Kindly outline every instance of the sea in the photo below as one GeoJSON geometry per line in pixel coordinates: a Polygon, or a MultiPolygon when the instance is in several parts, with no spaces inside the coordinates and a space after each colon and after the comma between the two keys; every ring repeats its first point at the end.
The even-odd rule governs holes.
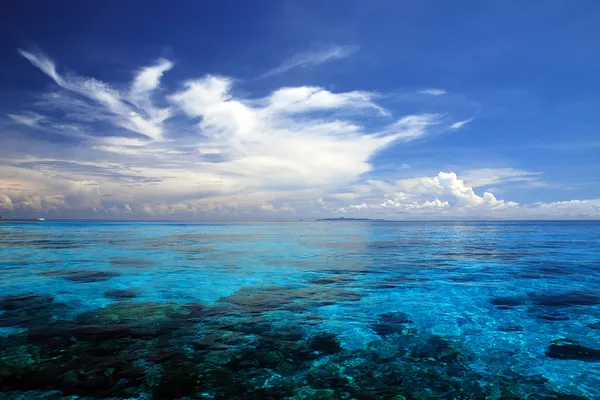
{"type": "Polygon", "coordinates": [[[11,399],[583,399],[600,399],[600,222],[583,221],[513,222],[432,222],[324,221],[253,223],[48,221],[0,221],[0,399],[11,399]]]}

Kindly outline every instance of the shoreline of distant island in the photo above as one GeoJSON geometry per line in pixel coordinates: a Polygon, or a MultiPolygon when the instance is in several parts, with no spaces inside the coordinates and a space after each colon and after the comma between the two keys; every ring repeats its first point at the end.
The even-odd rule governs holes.
{"type": "Polygon", "coordinates": [[[376,222],[382,222],[386,221],[385,219],[381,219],[361,218],[354,218],[339,217],[335,218],[330,218],[316,219],[316,221],[357,221],[376,222]]]}

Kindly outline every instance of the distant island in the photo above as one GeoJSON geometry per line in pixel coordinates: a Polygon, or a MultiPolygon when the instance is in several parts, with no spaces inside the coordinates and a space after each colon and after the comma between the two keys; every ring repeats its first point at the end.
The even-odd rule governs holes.
{"type": "Polygon", "coordinates": [[[380,219],[360,218],[353,218],[339,217],[337,218],[328,218],[318,219],[315,221],[385,221],[385,219],[380,219]]]}

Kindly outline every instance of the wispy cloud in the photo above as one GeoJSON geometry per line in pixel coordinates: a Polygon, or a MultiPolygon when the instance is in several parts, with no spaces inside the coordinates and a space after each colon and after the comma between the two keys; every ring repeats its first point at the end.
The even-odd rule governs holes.
{"type": "Polygon", "coordinates": [[[499,185],[507,183],[514,183],[516,182],[525,183],[530,186],[537,187],[541,187],[547,185],[539,178],[543,174],[539,172],[510,168],[480,168],[478,169],[472,169],[464,172],[461,176],[470,186],[475,188],[480,187],[486,187],[499,185]]]}
{"type": "Polygon", "coordinates": [[[172,67],[172,63],[162,60],[155,66],[145,68],[140,71],[135,78],[131,90],[131,96],[124,95],[109,85],[96,79],[76,76],[63,76],[57,72],[55,63],[43,53],[35,53],[23,50],[17,51],[44,73],[54,80],[57,85],[86,99],[102,106],[101,116],[108,115],[113,124],[118,127],[140,134],[155,140],[162,140],[163,130],[162,124],[170,115],[170,110],[153,107],[150,97],[151,92],[158,87],[160,77],[164,72],[172,67]]]}
{"type": "Polygon", "coordinates": [[[450,126],[451,129],[456,130],[460,129],[468,124],[474,120],[474,118],[471,118],[459,121],[458,121],[454,123],[450,126]]]}
{"type": "Polygon", "coordinates": [[[31,112],[27,112],[20,114],[7,114],[7,116],[15,122],[31,127],[36,128],[40,128],[40,122],[45,121],[46,117],[37,113],[31,112]]]}
{"type": "Polygon", "coordinates": [[[418,91],[419,94],[434,96],[440,96],[446,94],[447,92],[446,90],[435,88],[426,88],[428,89],[423,89],[418,91]]]}
{"type": "Polygon", "coordinates": [[[315,50],[298,53],[286,60],[276,68],[272,69],[257,77],[257,79],[264,78],[284,73],[295,68],[302,68],[322,64],[331,61],[347,58],[359,50],[359,46],[347,45],[335,45],[315,50]]]}

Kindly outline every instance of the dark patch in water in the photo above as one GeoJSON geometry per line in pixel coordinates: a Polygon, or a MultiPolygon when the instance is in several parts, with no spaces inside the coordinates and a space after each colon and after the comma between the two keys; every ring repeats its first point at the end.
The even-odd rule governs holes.
{"type": "Polygon", "coordinates": [[[540,320],[551,321],[565,321],[570,320],[570,317],[566,314],[559,312],[546,312],[548,313],[538,314],[535,317],[540,320]]]}
{"type": "Polygon", "coordinates": [[[133,299],[137,297],[138,297],[138,292],[133,290],[123,289],[112,289],[114,290],[109,290],[104,292],[104,296],[107,298],[115,300],[126,300],[133,299]]]}
{"type": "Polygon", "coordinates": [[[529,295],[533,302],[535,304],[543,306],[557,307],[580,306],[591,306],[600,304],[600,296],[594,292],[582,291],[572,291],[574,292],[569,292],[557,294],[538,294],[534,293],[529,295]]]}
{"type": "Polygon", "coordinates": [[[33,327],[46,324],[48,320],[56,316],[54,313],[59,314],[67,310],[67,306],[61,303],[55,303],[54,296],[43,294],[22,294],[24,295],[10,296],[0,298],[0,310],[5,312],[0,313],[0,326],[11,327],[9,326],[22,327],[33,327]]]}
{"type": "Polygon", "coordinates": [[[27,294],[13,296],[9,296],[0,298],[0,310],[8,311],[25,310],[39,311],[47,308],[54,300],[54,296],[41,294],[35,294],[31,293],[27,294]]]}
{"type": "Polygon", "coordinates": [[[398,286],[390,284],[376,284],[372,285],[368,285],[368,288],[381,289],[394,289],[398,288],[398,286]]]}
{"type": "Polygon", "coordinates": [[[519,271],[515,274],[515,278],[534,279],[561,278],[569,275],[573,275],[576,273],[573,268],[565,265],[555,264],[544,262],[530,262],[527,266],[519,271]]]}
{"type": "Polygon", "coordinates": [[[526,297],[522,296],[508,297],[499,297],[493,298],[489,301],[497,308],[504,307],[515,307],[528,304],[537,306],[557,308],[561,307],[582,306],[591,306],[600,304],[600,296],[593,292],[585,291],[575,291],[555,294],[537,293],[529,293],[526,297]]]}
{"type": "Polygon", "coordinates": [[[415,277],[407,276],[401,275],[403,276],[397,276],[387,277],[379,281],[383,284],[401,285],[405,285],[408,287],[414,287],[419,286],[424,283],[431,281],[429,278],[415,277]]]}
{"type": "Polygon", "coordinates": [[[495,297],[497,298],[492,298],[490,302],[499,309],[500,306],[505,307],[516,307],[525,304],[525,299],[521,297],[495,297]]]}
{"type": "Polygon", "coordinates": [[[336,285],[345,284],[353,280],[352,278],[343,276],[333,276],[331,277],[323,277],[315,278],[308,280],[309,285],[310,284],[321,285],[336,285]]]}
{"type": "Polygon", "coordinates": [[[267,286],[269,287],[245,288],[241,289],[233,295],[221,298],[218,302],[226,302],[231,304],[246,312],[255,313],[276,310],[301,311],[312,308],[336,304],[339,302],[346,302],[359,301],[363,298],[359,293],[343,289],[322,287],[316,288],[295,288],[284,286],[267,286]]]}
{"type": "Polygon", "coordinates": [[[467,362],[470,358],[463,353],[457,344],[442,337],[437,335],[432,335],[426,342],[422,343],[415,348],[412,353],[412,356],[416,358],[422,358],[444,362],[456,362],[460,363],[467,362]]]}
{"type": "Polygon", "coordinates": [[[508,325],[502,325],[498,326],[498,330],[502,332],[523,332],[524,330],[524,328],[520,326],[507,324],[508,325]]]}
{"type": "Polygon", "coordinates": [[[41,276],[52,277],[61,277],[67,280],[79,283],[87,283],[105,281],[115,277],[121,276],[117,273],[108,271],[88,270],[83,271],[63,270],[52,270],[48,271],[37,274],[41,276]]]}
{"type": "Polygon", "coordinates": [[[310,339],[308,343],[309,348],[312,350],[322,354],[333,354],[338,352],[342,350],[341,346],[335,335],[326,333],[322,333],[310,339]]]}
{"type": "Polygon", "coordinates": [[[397,334],[402,334],[406,329],[406,324],[412,323],[407,314],[400,312],[390,312],[379,315],[377,322],[371,325],[372,329],[380,336],[384,337],[388,335],[397,334]]]}
{"type": "Polygon", "coordinates": [[[596,322],[596,323],[589,324],[588,327],[591,329],[600,330],[600,322],[596,322]]]}
{"type": "Polygon", "coordinates": [[[554,340],[545,353],[548,357],[567,360],[577,360],[591,362],[600,361],[600,350],[587,347],[573,341],[566,339],[557,339],[559,340],[554,340]]]}
{"type": "Polygon", "coordinates": [[[114,265],[122,267],[139,268],[145,268],[154,266],[155,264],[153,261],[135,258],[125,257],[114,257],[109,259],[110,263],[114,265]]]}

